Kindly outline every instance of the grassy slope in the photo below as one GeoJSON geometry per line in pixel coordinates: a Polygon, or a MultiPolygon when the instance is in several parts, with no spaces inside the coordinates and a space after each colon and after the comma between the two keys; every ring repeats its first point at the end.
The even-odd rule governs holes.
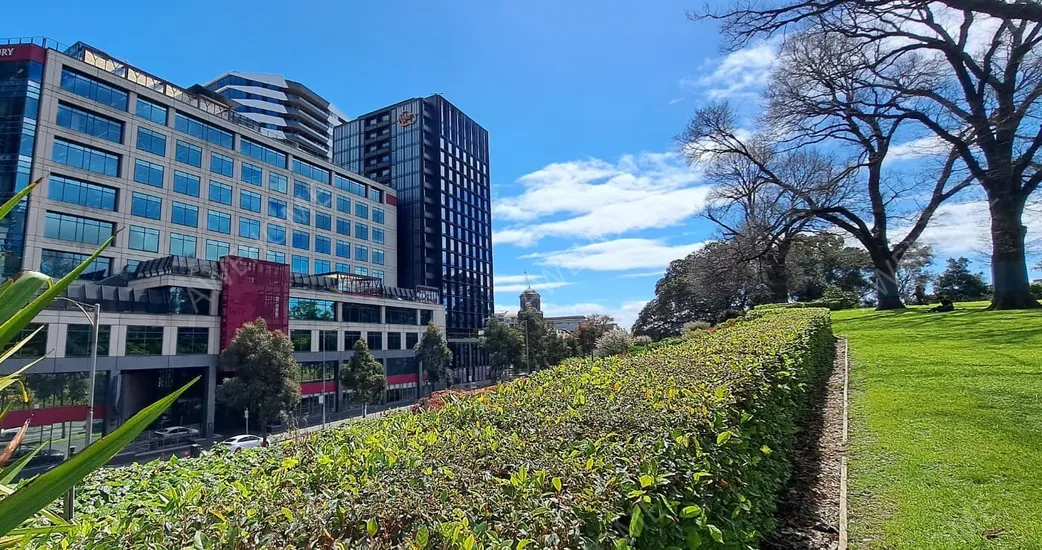
{"type": "Polygon", "coordinates": [[[883,313],[861,310],[834,313],[836,333],[849,336],[852,361],[850,494],[851,498],[851,548],[1042,548],[1042,312],[984,312],[985,304],[961,304],[955,313],[927,314],[921,309],[883,313]],[[983,531],[1004,529],[998,538],[984,538],[983,531]]]}

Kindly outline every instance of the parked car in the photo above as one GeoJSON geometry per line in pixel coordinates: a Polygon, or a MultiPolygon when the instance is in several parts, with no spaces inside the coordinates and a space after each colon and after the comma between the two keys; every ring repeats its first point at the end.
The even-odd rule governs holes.
{"type": "Polygon", "coordinates": [[[229,450],[235,452],[243,449],[258,448],[262,446],[262,437],[255,435],[239,435],[229,438],[222,442],[222,445],[226,446],[229,450]]]}
{"type": "Polygon", "coordinates": [[[199,436],[199,430],[181,426],[173,426],[154,431],[153,433],[157,438],[165,440],[180,439],[186,439],[199,436]]]}
{"type": "Polygon", "coordinates": [[[0,443],[5,443],[13,440],[19,431],[19,428],[13,428],[7,429],[0,430],[0,443]]]}

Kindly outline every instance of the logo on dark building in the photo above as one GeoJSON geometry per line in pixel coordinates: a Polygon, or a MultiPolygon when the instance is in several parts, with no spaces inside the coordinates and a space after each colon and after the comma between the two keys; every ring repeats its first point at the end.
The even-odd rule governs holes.
{"type": "Polygon", "coordinates": [[[411,125],[415,123],[417,117],[415,113],[406,110],[401,112],[398,116],[398,122],[401,127],[406,127],[411,125]]]}

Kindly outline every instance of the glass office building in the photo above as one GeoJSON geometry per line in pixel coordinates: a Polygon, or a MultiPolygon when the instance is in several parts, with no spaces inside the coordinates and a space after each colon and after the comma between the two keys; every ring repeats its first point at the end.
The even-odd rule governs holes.
{"type": "Polygon", "coordinates": [[[413,98],[359,117],[334,129],[334,163],[391,187],[398,193],[398,285],[405,287],[423,285],[440,288],[446,309],[447,335],[454,354],[454,365],[464,381],[487,379],[487,358],[477,345],[478,332],[493,311],[493,268],[491,230],[488,132],[442,96],[434,95],[424,98],[413,98]]]}

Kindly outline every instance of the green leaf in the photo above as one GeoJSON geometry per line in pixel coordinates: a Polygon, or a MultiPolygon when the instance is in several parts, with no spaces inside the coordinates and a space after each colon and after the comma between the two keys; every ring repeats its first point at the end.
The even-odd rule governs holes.
{"type": "Polygon", "coordinates": [[[531,540],[526,538],[527,539],[522,539],[518,541],[517,545],[515,550],[522,550],[528,546],[532,541],[531,540]]]}
{"type": "Polygon", "coordinates": [[[724,431],[718,435],[717,440],[717,445],[722,445],[728,441],[732,436],[732,432],[728,431],[724,431]]]}
{"type": "Polygon", "coordinates": [[[723,543],[723,534],[719,528],[712,524],[708,524],[707,527],[713,540],[719,543],[723,543]]]}
{"type": "Polygon", "coordinates": [[[375,518],[370,518],[366,523],[366,528],[367,532],[371,537],[375,535],[378,530],[378,524],[375,518]]]}
{"type": "Polygon", "coordinates": [[[702,544],[702,538],[700,534],[696,528],[691,528],[686,531],[685,536],[685,541],[689,550],[697,550],[701,548],[702,544]]]}
{"type": "Polygon", "coordinates": [[[294,521],[295,517],[291,510],[288,509],[290,508],[285,507],[281,507],[281,512],[287,519],[287,520],[291,522],[294,521]]]}
{"type": "Polygon", "coordinates": [[[554,477],[551,482],[556,491],[560,492],[562,489],[562,483],[560,478],[556,477],[554,477]]]}
{"type": "Polygon", "coordinates": [[[463,550],[472,550],[476,542],[475,536],[471,535],[466,538],[463,544],[463,550]]]}
{"type": "Polygon", "coordinates": [[[5,534],[18,527],[23,522],[64,494],[67,490],[77,484],[89,473],[105,464],[158,417],[201,377],[197,377],[166,397],[147,407],[136,414],[119,428],[53,469],[40,475],[27,485],[0,501],[0,535],[5,534]]]}
{"type": "Polygon", "coordinates": [[[648,487],[654,484],[654,477],[646,474],[640,477],[640,484],[642,488],[648,487]]]}
{"type": "Polygon", "coordinates": [[[763,445],[760,449],[762,453],[766,455],[771,455],[772,451],[767,445],[763,445]]]}
{"type": "Polygon", "coordinates": [[[30,452],[8,465],[2,470],[0,470],[0,485],[8,485],[12,483],[14,479],[35,455],[42,449],[46,442],[42,442],[30,452]]]}
{"type": "Polygon", "coordinates": [[[25,197],[44,179],[41,177],[13,196],[2,205],[0,205],[0,220],[7,216],[17,205],[25,197]]]}
{"type": "Polygon", "coordinates": [[[13,355],[33,338],[38,333],[46,327],[46,325],[41,325],[29,335],[1,354],[0,355],[0,363],[2,363],[13,355]]]}
{"type": "Polygon", "coordinates": [[[644,526],[643,515],[640,506],[635,506],[631,515],[629,526],[629,536],[632,538],[638,538],[642,532],[644,526]]]}
{"type": "Polygon", "coordinates": [[[57,282],[53,284],[45,291],[26,306],[18,311],[0,326],[0,346],[4,346],[25,326],[30,322],[71,284],[78,279],[83,272],[97,259],[104,250],[114,242],[115,234],[106,240],[91,256],[57,282]]]}
{"type": "Polygon", "coordinates": [[[4,285],[3,290],[0,294],[0,319],[9,319],[34,298],[39,291],[51,283],[51,278],[42,273],[31,271],[24,271],[17,274],[9,283],[4,285]]]}
{"type": "Polygon", "coordinates": [[[681,511],[681,518],[688,518],[700,516],[702,513],[702,508],[696,505],[691,505],[684,507],[681,511]]]}
{"type": "Polygon", "coordinates": [[[429,530],[425,525],[421,525],[417,532],[417,543],[421,548],[425,548],[429,542],[429,530]]]}

